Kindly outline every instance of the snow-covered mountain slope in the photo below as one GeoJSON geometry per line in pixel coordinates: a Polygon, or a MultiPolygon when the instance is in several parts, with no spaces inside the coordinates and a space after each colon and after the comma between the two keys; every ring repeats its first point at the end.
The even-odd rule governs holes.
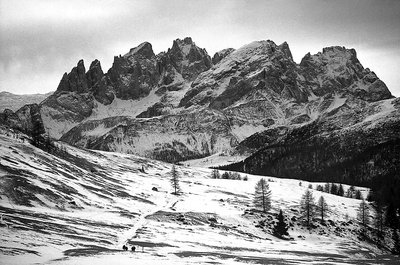
{"type": "MultiPolygon", "coordinates": [[[[359,264],[394,263],[400,260],[358,237],[359,224],[354,219],[360,201],[315,191],[314,197],[324,196],[330,207],[327,225],[319,225],[316,219],[314,228],[309,231],[303,226],[299,216],[299,201],[307,186],[314,183],[303,181],[301,187],[298,180],[267,178],[272,192],[272,210],[267,215],[253,209],[252,202],[254,187],[260,176],[248,175],[248,181],[217,179],[210,179],[210,169],[177,167],[181,177],[182,196],[173,196],[168,175],[172,165],[131,155],[79,149],[59,142],[52,155],[32,146],[24,140],[22,136],[3,128],[0,132],[0,195],[1,233],[0,264],[134,264],[161,264],[241,264],[245,263],[266,264],[359,264]],[[284,211],[290,226],[289,232],[292,240],[282,240],[271,235],[271,227],[280,208],[284,211]],[[122,244],[136,247],[136,252],[122,250],[122,244]]],[[[357,186],[365,195],[368,190],[357,186]]]]}
{"type": "Polygon", "coordinates": [[[0,112],[4,111],[6,109],[13,110],[11,111],[16,111],[25,105],[30,104],[34,104],[34,103],[38,104],[41,102],[53,93],[54,92],[50,92],[45,94],[34,94],[18,95],[3,91],[4,92],[0,92],[0,112]]]}

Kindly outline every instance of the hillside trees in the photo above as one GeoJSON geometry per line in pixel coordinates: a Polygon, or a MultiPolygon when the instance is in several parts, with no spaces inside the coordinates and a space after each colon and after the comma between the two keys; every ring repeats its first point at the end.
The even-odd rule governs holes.
{"type": "Polygon", "coordinates": [[[348,198],[352,198],[353,196],[354,191],[355,193],[355,189],[354,185],[351,185],[348,189],[346,193],[346,195],[348,198]]]}
{"type": "Polygon", "coordinates": [[[363,199],[363,198],[362,194],[360,190],[356,190],[355,195],[355,199],[363,199]]]}
{"type": "Polygon", "coordinates": [[[398,231],[397,229],[393,229],[392,234],[393,245],[391,253],[396,255],[400,255],[400,242],[399,238],[398,231]]]}
{"type": "Polygon", "coordinates": [[[274,227],[273,230],[273,234],[278,237],[288,236],[288,228],[285,221],[282,210],[280,210],[278,217],[278,221],[274,227]]]}
{"type": "Polygon", "coordinates": [[[255,187],[255,194],[253,203],[256,208],[262,208],[263,212],[266,212],[270,210],[271,206],[271,191],[267,182],[264,178],[261,178],[257,183],[255,187]]]}
{"type": "Polygon", "coordinates": [[[213,169],[211,173],[211,178],[215,179],[219,179],[221,176],[218,170],[217,169],[213,169]]]}
{"type": "Polygon", "coordinates": [[[169,174],[170,176],[170,181],[173,189],[173,193],[174,195],[178,195],[181,191],[179,183],[180,181],[180,177],[178,171],[176,169],[175,165],[173,165],[169,174]]]}
{"type": "Polygon", "coordinates": [[[392,203],[391,203],[386,207],[385,214],[385,225],[389,227],[394,229],[398,229],[399,227],[399,221],[398,219],[396,206],[392,203]]]}
{"type": "Polygon", "coordinates": [[[376,229],[376,235],[378,240],[384,236],[384,208],[383,203],[379,200],[378,200],[373,203],[374,215],[374,225],[376,229]]]}
{"type": "Polygon", "coordinates": [[[324,186],[324,192],[329,193],[330,193],[330,188],[331,190],[330,185],[330,183],[326,183],[324,186]]]}
{"type": "Polygon", "coordinates": [[[337,184],[333,183],[329,186],[331,187],[330,192],[332,194],[333,194],[337,195],[338,193],[339,186],[337,184]]]}
{"type": "Polygon", "coordinates": [[[43,124],[38,121],[36,119],[32,121],[32,131],[31,129],[32,143],[33,145],[39,148],[43,145],[44,139],[43,135],[45,132],[45,130],[43,124]]]}
{"type": "Polygon", "coordinates": [[[342,184],[340,184],[337,191],[337,195],[340,196],[344,196],[344,189],[342,184]]]}
{"type": "Polygon", "coordinates": [[[324,217],[326,217],[328,209],[328,206],[323,196],[321,196],[318,201],[318,210],[320,214],[321,218],[321,223],[324,223],[324,217]]]}
{"type": "Polygon", "coordinates": [[[357,219],[363,226],[367,226],[369,223],[369,207],[366,201],[363,199],[361,202],[357,212],[357,219]]]}
{"type": "Polygon", "coordinates": [[[315,203],[314,198],[312,193],[308,188],[304,194],[303,195],[300,204],[300,208],[303,216],[306,220],[307,226],[310,227],[310,225],[315,214],[315,203]]]}

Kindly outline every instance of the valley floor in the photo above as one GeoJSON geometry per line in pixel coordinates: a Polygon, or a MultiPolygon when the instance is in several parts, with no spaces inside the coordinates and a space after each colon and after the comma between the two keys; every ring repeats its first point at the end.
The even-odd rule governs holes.
{"type": "Polygon", "coordinates": [[[178,196],[173,195],[168,175],[172,165],[128,155],[77,149],[57,142],[62,152],[55,157],[19,140],[0,133],[0,211],[1,217],[0,236],[0,264],[230,264],[399,264],[399,259],[358,238],[357,233],[358,226],[354,220],[360,200],[339,197],[313,190],[316,199],[323,195],[330,207],[329,218],[331,222],[327,226],[318,225],[309,232],[297,219],[300,199],[309,183],[304,181],[300,187],[299,180],[267,178],[272,192],[272,211],[268,215],[252,209],[254,187],[260,176],[248,175],[248,181],[217,179],[210,179],[210,169],[179,166],[182,194],[178,196]],[[279,209],[283,210],[291,225],[289,232],[293,240],[281,240],[271,235],[271,226],[279,209]],[[129,251],[121,250],[124,244],[129,246],[129,251]],[[130,251],[130,246],[136,246],[136,252],[130,251]]]}

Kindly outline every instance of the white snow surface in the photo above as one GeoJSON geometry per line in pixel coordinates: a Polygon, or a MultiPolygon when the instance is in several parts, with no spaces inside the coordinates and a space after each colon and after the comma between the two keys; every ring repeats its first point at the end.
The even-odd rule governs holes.
{"type": "Polygon", "coordinates": [[[45,129],[49,132],[50,136],[56,139],[59,139],[62,135],[75,126],[79,124],[78,122],[75,122],[67,119],[59,120],[52,118],[60,113],[58,111],[52,108],[48,107],[44,105],[41,110],[41,115],[45,129]]]}
{"type": "MultiPolygon", "coordinates": [[[[15,135],[7,136],[4,130],[0,130],[0,214],[2,218],[0,226],[0,264],[209,264],[380,264],[388,262],[397,262],[396,258],[357,238],[351,231],[357,228],[355,218],[359,200],[337,196],[313,190],[316,201],[322,194],[330,207],[328,218],[338,225],[352,219],[350,227],[339,233],[320,226],[314,230],[308,230],[294,222],[289,232],[293,240],[284,240],[274,237],[268,229],[256,226],[258,222],[283,210],[288,219],[298,214],[300,198],[309,184],[316,185],[305,181],[299,187],[299,180],[266,177],[272,192],[272,208],[269,214],[254,211],[252,205],[254,186],[261,176],[247,175],[249,181],[210,179],[211,169],[195,167],[177,166],[182,194],[178,196],[173,196],[168,174],[172,165],[131,155],[80,149],[61,143],[55,143],[64,150],[60,156],[51,155],[17,139],[15,135]],[[122,250],[122,244],[136,247],[136,252],[122,250]],[[325,230],[327,234],[317,233],[325,230]]],[[[368,189],[356,187],[366,193],[368,189]]]]}
{"type": "Polygon", "coordinates": [[[85,120],[98,120],[110,117],[120,116],[124,116],[135,117],[156,103],[160,101],[160,97],[156,95],[154,90],[152,90],[149,95],[143,98],[136,100],[123,100],[115,97],[112,103],[108,105],[105,105],[97,101],[94,109],[92,115],[85,120]]]}
{"type": "Polygon", "coordinates": [[[378,112],[365,118],[364,121],[364,122],[371,121],[373,122],[386,117],[393,112],[397,110],[396,109],[393,104],[394,99],[384,100],[377,103],[378,112]]]}

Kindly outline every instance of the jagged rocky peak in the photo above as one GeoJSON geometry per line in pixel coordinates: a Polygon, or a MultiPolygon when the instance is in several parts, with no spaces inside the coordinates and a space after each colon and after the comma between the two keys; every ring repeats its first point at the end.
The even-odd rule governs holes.
{"type": "Polygon", "coordinates": [[[72,68],[71,72],[69,74],[65,73],[64,74],[61,80],[57,89],[57,91],[63,91],[76,92],[81,93],[87,91],[88,86],[87,85],[86,77],[85,73],[86,73],[84,62],[81,58],[76,67],[72,68]]]}
{"type": "Polygon", "coordinates": [[[255,41],[243,46],[236,50],[228,54],[225,58],[228,60],[233,60],[237,62],[246,62],[255,66],[260,66],[260,61],[262,64],[272,62],[272,61],[276,62],[280,61],[285,64],[294,64],[291,52],[287,43],[284,43],[278,46],[271,40],[263,40],[259,41],[255,41]]]}
{"type": "Polygon", "coordinates": [[[292,54],[289,47],[288,43],[286,41],[284,42],[280,45],[278,46],[279,48],[285,55],[293,60],[292,54]]]}
{"type": "Polygon", "coordinates": [[[181,39],[177,39],[173,41],[173,45],[170,51],[168,51],[172,54],[176,53],[180,53],[181,55],[186,56],[190,53],[190,49],[191,50],[193,46],[195,50],[197,47],[190,37],[187,37],[182,40],[181,39]]]}
{"type": "Polygon", "coordinates": [[[100,69],[102,73],[102,71],[101,64],[99,60],[96,59],[90,64],[89,71],[92,69],[100,69]]]}
{"type": "Polygon", "coordinates": [[[65,91],[70,92],[85,93],[100,81],[104,75],[100,63],[97,59],[92,62],[87,73],[84,65],[84,61],[81,59],[77,64],[77,66],[73,68],[70,73],[64,73],[64,74],[56,91],[65,91]]]}
{"type": "Polygon", "coordinates": [[[138,46],[134,48],[131,48],[129,52],[123,56],[126,58],[133,57],[141,57],[147,59],[154,59],[155,57],[155,55],[153,51],[152,46],[149,42],[144,42],[138,46]]]}
{"type": "MultiPolygon", "coordinates": [[[[153,87],[157,84],[159,77],[157,66],[157,59],[153,51],[150,43],[145,42],[132,49],[123,56],[115,56],[114,61],[112,66],[106,74],[108,78],[107,86],[115,91],[116,97],[124,100],[131,99],[137,99],[148,95],[153,87]]],[[[111,90],[107,93],[111,96],[111,90]]]]}
{"type": "Polygon", "coordinates": [[[376,101],[393,97],[384,83],[370,70],[363,67],[357,58],[357,54],[355,49],[348,49],[344,47],[334,46],[325,48],[313,56],[308,52],[300,62],[301,71],[313,93],[318,96],[322,96],[329,93],[342,93],[349,94],[368,101],[376,101]]]}
{"type": "Polygon", "coordinates": [[[195,104],[206,105],[212,108],[219,109],[223,109],[231,106],[240,101],[245,103],[256,94],[262,95],[282,97],[290,99],[294,99],[299,102],[303,102],[307,100],[307,94],[302,88],[297,86],[296,81],[296,64],[291,57],[291,53],[287,44],[277,45],[271,40],[263,40],[253,42],[243,46],[236,50],[227,51],[225,56],[209,70],[201,74],[192,84],[190,89],[185,95],[180,102],[180,106],[185,107],[189,107],[195,104]]]}
{"type": "Polygon", "coordinates": [[[100,60],[99,62],[96,58],[91,64],[87,73],[86,74],[88,86],[90,88],[97,84],[102,78],[104,75],[103,71],[101,67],[100,60]]]}
{"type": "Polygon", "coordinates": [[[174,40],[173,43],[172,48],[167,51],[166,55],[168,56],[171,63],[177,71],[181,74],[184,79],[191,81],[195,79],[200,73],[207,70],[211,67],[212,63],[211,58],[205,49],[200,48],[194,43],[190,37],[187,37],[182,40],[178,39],[174,40]]]}
{"type": "Polygon", "coordinates": [[[323,54],[331,55],[335,56],[338,54],[345,54],[347,55],[357,57],[355,49],[351,48],[352,49],[348,49],[343,46],[329,46],[331,47],[327,47],[323,48],[322,53],[323,54]]]}
{"type": "Polygon", "coordinates": [[[236,50],[232,48],[226,48],[228,49],[224,49],[215,53],[212,59],[212,62],[214,65],[218,63],[224,58],[236,50]]]}
{"type": "Polygon", "coordinates": [[[300,66],[309,66],[313,64],[317,64],[317,66],[322,66],[328,64],[326,63],[333,64],[346,64],[351,63],[358,67],[361,72],[363,68],[359,61],[358,62],[357,55],[355,49],[346,49],[345,47],[337,46],[327,47],[323,48],[322,52],[318,52],[317,54],[313,55],[309,53],[306,54],[301,61],[300,66]]]}

